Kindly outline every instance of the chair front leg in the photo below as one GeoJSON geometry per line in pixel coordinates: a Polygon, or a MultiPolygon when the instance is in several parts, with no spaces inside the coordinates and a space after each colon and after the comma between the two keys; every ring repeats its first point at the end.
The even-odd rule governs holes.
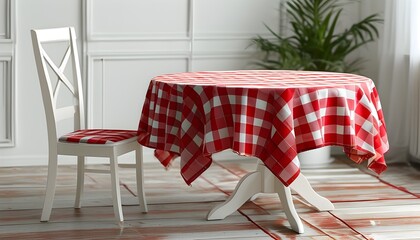
{"type": "Polygon", "coordinates": [[[41,218],[41,222],[48,222],[51,214],[56,187],[56,183],[58,164],[57,160],[58,158],[56,149],[51,149],[51,147],[50,146],[49,154],[47,182],[46,190],[43,208],[41,218]]]}
{"type": "Polygon", "coordinates": [[[117,157],[115,153],[114,152],[110,159],[111,183],[112,192],[113,204],[114,214],[118,223],[122,223],[124,221],[123,216],[121,200],[120,186],[119,182],[118,167],[117,157]]]}
{"type": "Polygon", "coordinates": [[[84,184],[85,166],[85,157],[83,156],[78,156],[77,169],[77,184],[75,201],[74,208],[81,208],[81,199],[83,194],[84,188],[84,184]]]}
{"type": "Polygon", "coordinates": [[[144,213],[148,212],[147,204],[145,196],[144,187],[144,174],[143,155],[143,151],[142,146],[139,146],[136,150],[136,173],[137,195],[139,203],[141,209],[144,213]]]}

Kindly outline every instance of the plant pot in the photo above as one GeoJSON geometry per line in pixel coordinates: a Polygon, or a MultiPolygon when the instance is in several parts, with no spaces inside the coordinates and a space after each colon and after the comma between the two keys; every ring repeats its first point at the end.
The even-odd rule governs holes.
{"type": "Polygon", "coordinates": [[[335,159],[331,157],[331,146],[328,146],[324,147],[311,150],[306,151],[298,154],[299,162],[300,160],[301,167],[313,167],[325,165],[330,163],[335,159]]]}

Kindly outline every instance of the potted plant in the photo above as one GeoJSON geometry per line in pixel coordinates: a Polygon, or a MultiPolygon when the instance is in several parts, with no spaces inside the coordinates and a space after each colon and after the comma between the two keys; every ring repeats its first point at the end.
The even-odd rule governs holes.
{"type": "MultiPolygon", "coordinates": [[[[258,36],[252,40],[253,43],[262,54],[262,58],[256,63],[260,68],[273,70],[278,69],[343,72],[357,73],[360,69],[362,59],[354,56],[349,57],[351,53],[368,43],[376,40],[379,36],[376,24],[383,22],[378,14],[373,14],[351,25],[340,32],[338,25],[343,9],[343,1],[329,0],[286,0],[286,10],[290,25],[290,33],[286,36],[282,36],[266,26],[273,36],[271,40],[258,36]]],[[[305,152],[299,155],[301,163],[310,162],[319,164],[325,162],[330,162],[330,148],[322,148],[318,153],[322,155],[315,158],[316,151],[311,151],[305,152]],[[310,161],[305,160],[306,157],[312,157],[310,161]]]]}

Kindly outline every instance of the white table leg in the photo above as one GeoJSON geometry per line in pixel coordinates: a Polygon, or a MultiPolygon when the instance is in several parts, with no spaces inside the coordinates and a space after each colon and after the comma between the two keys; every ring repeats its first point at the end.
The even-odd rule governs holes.
{"type": "Polygon", "coordinates": [[[303,225],[298,215],[294,206],[290,188],[300,195],[318,210],[323,211],[333,210],[335,208],[330,201],[316,193],[312,188],[303,174],[300,174],[294,182],[289,187],[285,187],[265,166],[263,163],[259,162],[256,171],[247,174],[239,181],[234,191],[226,201],[216,206],[208,213],[207,218],[209,220],[218,220],[223,219],[237,210],[248,200],[254,200],[259,193],[277,193],[282,203],[286,215],[292,229],[298,233],[304,233],[303,225]]]}
{"type": "Polygon", "coordinates": [[[207,216],[207,220],[218,220],[223,219],[227,216],[231,214],[238,209],[248,200],[256,194],[262,191],[261,186],[262,182],[261,172],[257,171],[246,174],[240,181],[239,181],[234,191],[226,201],[220,204],[215,207],[209,212],[207,216]]]}
{"type": "Polygon", "coordinates": [[[313,190],[313,189],[308,181],[305,176],[301,173],[290,186],[295,192],[303,198],[309,203],[313,206],[319,211],[327,211],[334,210],[334,205],[327,199],[321,196],[313,190]]]}
{"type": "Polygon", "coordinates": [[[297,213],[293,203],[293,200],[290,189],[289,187],[285,187],[280,181],[276,181],[274,185],[275,189],[278,194],[284,210],[291,227],[295,232],[300,233],[304,233],[304,230],[303,225],[297,213]]]}

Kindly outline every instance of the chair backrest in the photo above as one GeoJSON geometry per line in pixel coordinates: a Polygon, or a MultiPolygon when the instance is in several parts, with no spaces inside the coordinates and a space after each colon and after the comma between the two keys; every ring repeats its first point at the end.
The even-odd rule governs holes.
{"type": "Polygon", "coordinates": [[[75,31],[73,27],[66,27],[64,28],[43,29],[37,30],[31,30],[32,42],[38,74],[43,100],[48,130],[48,136],[50,143],[57,140],[57,122],[70,118],[74,118],[74,129],[76,130],[84,128],[85,121],[83,96],[81,75],[77,48],[75,31]],[[52,59],[45,49],[48,43],[56,43],[63,42],[68,47],[58,66],[52,59]],[[64,107],[58,107],[57,101],[61,91],[60,90],[63,85],[74,97],[72,105],[64,107]],[[66,76],[64,72],[70,58],[71,59],[72,71],[71,77],[66,76]],[[51,70],[55,73],[54,80],[57,76],[57,81],[53,82],[50,74],[51,70]]]}

